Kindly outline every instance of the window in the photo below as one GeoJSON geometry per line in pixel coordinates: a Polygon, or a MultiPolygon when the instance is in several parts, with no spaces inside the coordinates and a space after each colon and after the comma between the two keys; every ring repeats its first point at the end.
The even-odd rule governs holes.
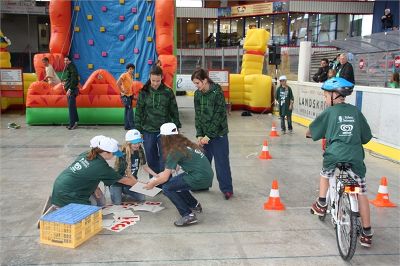
{"type": "Polygon", "coordinates": [[[310,19],[311,23],[310,28],[312,34],[311,38],[313,43],[316,44],[323,42],[325,42],[336,39],[335,38],[336,30],[336,15],[332,14],[315,14],[317,15],[312,15],[310,19]]]}
{"type": "Polygon", "coordinates": [[[290,45],[297,46],[299,45],[301,41],[307,41],[307,34],[308,18],[308,14],[304,14],[292,13],[294,14],[290,14],[290,36],[289,42],[290,40],[290,45]]]}
{"type": "Polygon", "coordinates": [[[205,19],[204,26],[204,38],[205,48],[215,48],[216,46],[217,26],[217,20],[215,19],[205,19]]]}
{"type": "Polygon", "coordinates": [[[201,48],[202,46],[202,19],[194,18],[181,18],[179,19],[178,28],[178,34],[179,32],[180,36],[178,39],[178,47],[181,48],[201,48]]]}
{"type": "Polygon", "coordinates": [[[262,28],[269,32],[270,34],[270,39],[268,44],[272,44],[272,35],[273,21],[272,16],[268,15],[266,16],[264,16],[260,17],[260,28],[262,28]]]}
{"type": "Polygon", "coordinates": [[[357,36],[361,36],[370,35],[372,32],[372,25],[373,15],[354,15],[353,17],[352,36],[352,37],[357,36]]]}
{"type": "Polygon", "coordinates": [[[241,41],[243,37],[243,20],[237,19],[232,19],[231,22],[231,46],[239,46],[241,41]]]}
{"type": "Polygon", "coordinates": [[[221,47],[225,47],[230,46],[231,28],[230,19],[221,19],[220,22],[220,29],[219,42],[219,46],[221,47]]]}
{"type": "Polygon", "coordinates": [[[286,45],[288,42],[288,24],[287,26],[288,20],[288,14],[279,14],[274,16],[273,29],[273,43],[280,45],[286,45]]]}
{"type": "Polygon", "coordinates": [[[246,17],[245,30],[245,31],[247,34],[247,30],[254,27],[257,28],[258,28],[258,22],[259,18],[257,17],[246,17]]]}

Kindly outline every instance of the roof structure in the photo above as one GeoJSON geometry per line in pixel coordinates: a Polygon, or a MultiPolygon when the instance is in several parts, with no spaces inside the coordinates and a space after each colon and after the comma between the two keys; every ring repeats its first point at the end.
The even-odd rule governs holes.
{"type": "Polygon", "coordinates": [[[354,54],[384,52],[398,50],[400,49],[400,30],[394,31],[377,33],[365,36],[359,36],[355,37],[347,38],[343,40],[332,40],[328,42],[323,42],[324,45],[334,46],[354,54]]]}

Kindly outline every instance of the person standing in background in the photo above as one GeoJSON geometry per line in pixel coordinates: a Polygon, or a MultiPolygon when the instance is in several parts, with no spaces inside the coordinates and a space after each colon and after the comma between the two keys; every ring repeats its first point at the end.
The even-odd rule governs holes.
{"type": "Polygon", "coordinates": [[[207,158],[211,162],[214,157],[216,175],[219,183],[219,187],[227,201],[233,196],[233,189],[232,180],[229,157],[228,124],[225,98],[221,87],[210,79],[206,71],[202,69],[198,69],[192,74],[191,79],[197,89],[194,96],[195,118],[196,135],[199,146],[203,147],[207,158]]]}
{"type": "Polygon", "coordinates": [[[122,102],[125,108],[124,117],[124,126],[125,130],[130,130],[134,128],[134,119],[133,108],[132,103],[134,95],[133,94],[133,75],[135,68],[136,67],[132,64],[127,64],[126,67],[126,72],[121,75],[117,82],[117,87],[119,88],[122,102]]]}
{"type": "Polygon", "coordinates": [[[393,26],[393,18],[390,9],[385,9],[384,14],[381,18],[382,24],[382,28],[384,32],[392,30],[393,26]]]}
{"type": "Polygon", "coordinates": [[[275,100],[279,107],[279,113],[281,121],[281,129],[283,134],[286,134],[285,116],[286,117],[288,126],[289,133],[293,132],[292,122],[292,118],[291,117],[293,108],[294,98],[292,91],[292,90],[287,84],[287,79],[285,75],[279,77],[280,86],[277,89],[275,97],[275,100]]]}
{"type": "Polygon", "coordinates": [[[44,63],[45,69],[45,76],[43,80],[44,81],[48,82],[50,86],[54,86],[60,83],[61,83],[61,81],[59,77],[57,75],[53,67],[49,62],[49,59],[46,57],[45,56],[42,60],[43,65],[44,63]]]}
{"type": "Polygon", "coordinates": [[[78,86],[79,80],[77,69],[75,65],[68,56],[64,56],[65,71],[64,69],[65,75],[65,79],[63,83],[64,89],[66,90],[66,94],[68,99],[69,119],[69,124],[67,127],[68,130],[75,130],[78,126],[79,118],[77,110],[76,101],[76,97],[78,96],[79,92],[78,86]]]}

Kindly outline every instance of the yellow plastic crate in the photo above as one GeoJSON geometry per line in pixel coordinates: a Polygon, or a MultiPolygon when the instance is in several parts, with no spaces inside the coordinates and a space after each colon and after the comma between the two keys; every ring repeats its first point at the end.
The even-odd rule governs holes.
{"type": "Polygon", "coordinates": [[[56,211],[42,217],[40,221],[40,243],[51,245],[71,248],[75,248],[102,230],[102,217],[101,208],[94,206],[75,204],[70,204],[62,208],[61,208],[56,211]]]}

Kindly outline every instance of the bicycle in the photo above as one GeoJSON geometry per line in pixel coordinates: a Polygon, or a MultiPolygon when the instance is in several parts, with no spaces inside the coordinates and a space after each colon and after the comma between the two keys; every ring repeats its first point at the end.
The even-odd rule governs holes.
{"type": "MultiPolygon", "coordinates": [[[[353,177],[354,175],[351,170],[351,164],[347,163],[338,163],[335,168],[339,170],[338,176],[336,174],[336,178],[329,178],[329,189],[327,193],[327,200],[328,208],[326,214],[318,217],[322,221],[324,221],[327,213],[331,214],[331,221],[336,231],[336,237],[339,253],[343,260],[348,261],[352,258],[355,252],[358,238],[361,233],[362,227],[359,218],[358,194],[360,191],[360,187],[356,180],[353,177]]],[[[314,212],[311,208],[311,213],[314,214],[314,212]]]]}

